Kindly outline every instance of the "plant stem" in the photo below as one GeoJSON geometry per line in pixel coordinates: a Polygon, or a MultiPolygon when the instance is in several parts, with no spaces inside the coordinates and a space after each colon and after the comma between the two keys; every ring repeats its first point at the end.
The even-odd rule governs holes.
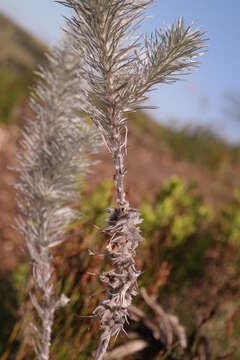
{"type": "Polygon", "coordinates": [[[115,172],[114,179],[116,194],[116,198],[117,204],[119,209],[124,212],[128,207],[129,209],[129,204],[127,200],[126,199],[125,184],[124,179],[125,181],[125,174],[126,172],[125,167],[125,163],[126,143],[122,144],[121,139],[121,129],[117,128],[116,128],[114,132],[114,138],[115,142],[114,143],[113,160],[115,172]]]}

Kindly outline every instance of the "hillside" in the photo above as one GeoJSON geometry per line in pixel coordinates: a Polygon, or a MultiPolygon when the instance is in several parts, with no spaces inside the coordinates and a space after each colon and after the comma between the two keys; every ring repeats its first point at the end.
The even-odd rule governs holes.
{"type": "Polygon", "coordinates": [[[44,44],[43,44],[18,26],[4,15],[0,13],[0,41],[1,45],[0,60],[0,122],[9,123],[12,118],[16,117],[16,113],[20,104],[26,100],[29,92],[29,87],[32,82],[32,72],[43,58],[43,52],[45,48],[44,44]]]}
{"type": "MultiPolygon", "coordinates": [[[[205,201],[209,204],[217,208],[232,198],[232,190],[239,185],[240,179],[240,151],[239,147],[229,145],[206,130],[200,130],[190,133],[186,130],[178,131],[165,127],[155,122],[144,113],[129,114],[129,130],[128,173],[127,180],[129,197],[137,206],[147,196],[153,197],[159,190],[160,185],[171,177],[176,175],[184,179],[188,182],[195,182],[200,189],[205,201]]],[[[94,184],[107,177],[112,178],[111,158],[106,152],[100,156],[102,160],[96,171],[96,175],[91,179],[94,184]]]]}
{"type": "Polygon", "coordinates": [[[0,61],[0,68],[6,68],[13,71],[17,72],[21,75],[23,71],[30,71],[35,68],[38,63],[42,60],[43,56],[43,52],[45,45],[39,40],[35,38],[30,34],[17,25],[3,14],[0,12],[0,40],[1,44],[0,61]]]}

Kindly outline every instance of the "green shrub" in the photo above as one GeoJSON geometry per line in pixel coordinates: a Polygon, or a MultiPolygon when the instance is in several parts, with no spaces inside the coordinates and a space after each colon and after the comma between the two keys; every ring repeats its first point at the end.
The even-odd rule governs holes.
{"type": "Polygon", "coordinates": [[[161,232],[165,232],[167,239],[168,246],[175,246],[181,244],[186,239],[197,232],[200,226],[202,227],[205,224],[211,219],[211,210],[203,204],[202,197],[196,193],[194,184],[187,185],[179,177],[174,177],[162,186],[154,204],[150,204],[147,200],[143,204],[141,210],[144,221],[142,227],[145,236],[149,238],[161,232]]]}
{"type": "Polygon", "coordinates": [[[161,263],[167,261],[171,268],[169,284],[172,284],[172,291],[181,284],[189,283],[195,279],[204,276],[204,261],[206,253],[210,246],[212,241],[211,227],[212,225],[213,211],[208,207],[204,205],[203,199],[199,194],[194,184],[186,184],[181,178],[174,177],[163,184],[153,203],[145,200],[141,208],[142,214],[144,221],[142,225],[142,229],[145,240],[142,246],[147,254],[143,255],[145,263],[143,267],[146,271],[142,275],[139,282],[144,286],[148,286],[152,283],[157,282],[158,276],[162,276],[155,270],[159,269],[161,263]]]}
{"type": "Polygon", "coordinates": [[[10,123],[13,111],[17,107],[15,106],[21,105],[23,101],[27,99],[28,93],[28,88],[32,81],[32,75],[28,74],[27,72],[20,75],[14,72],[7,69],[0,69],[0,123],[10,123]]]}
{"type": "Polygon", "coordinates": [[[221,240],[229,244],[234,248],[238,250],[240,249],[240,188],[237,188],[234,192],[234,196],[231,203],[224,206],[221,211],[218,220],[217,224],[218,228],[218,232],[221,240]]]}
{"type": "Polygon", "coordinates": [[[106,208],[110,207],[112,202],[113,182],[110,180],[106,180],[101,183],[89,194],[87,187],[85,190],[85,196],[82,197],[81,202],[80,210],[81,216],[78,223],[85,225],[86,232],[92,231],[93,224],[98,225],[96,226],[102,227],[106,218],[107,214],[105,211],[106,208]]]}

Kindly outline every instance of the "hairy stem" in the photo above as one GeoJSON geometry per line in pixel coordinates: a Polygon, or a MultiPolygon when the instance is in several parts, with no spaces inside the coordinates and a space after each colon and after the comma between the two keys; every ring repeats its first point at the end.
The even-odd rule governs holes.
{"type": "MultiPolygon", "coordinates": [[[[52,308],[53,299],[52,298],[51,289],[51,285],[50,285],[48,280],[46,278],[46,285],[44,290],[43,288],[44,297],[43,295],[42,304],[43,313],[42,328],[42,340],[41,338],[42,346],[42,352],[40,355],[42,359],[40,360],[48,360],[50,355],[51,337],[54,318],[55,309],[52,308]]],[[[50,263],[49,266],[51,266],[50,263]]]]}
{"type": "Polygon", "coordinates": [[[114,132],[113,160],[115,172],[114,179],[115,186],[116,192],[116,198],[117,204],[119,209],[123,211],[129,207],[129,203],[126,199],[125,184],[124,179],[125,181],[125,174],[126,172],[125,167],[125,163],[126,157],[125,159],[126,149],[126,143],[122,144],[121,139],[121,135],[120,131],[121,131],[118,127],[114,132]]]}
{"type": "Polygon", "coordinates": [[[43,351],[41,355],[42,359],[43,360],[48,360],[49,358],[50,351],[51,337],[53,321],[53,315],[51,314],[49,299],[48,300],[44,299],[44,303],[46,300],[46,308],[44,305],[44,311],[43,332],[42,336],[43,344],[43,351]]]}

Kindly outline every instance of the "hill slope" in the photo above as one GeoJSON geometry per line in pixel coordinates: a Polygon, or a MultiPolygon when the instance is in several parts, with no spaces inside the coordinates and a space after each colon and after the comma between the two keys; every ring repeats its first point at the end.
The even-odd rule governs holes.
{"type": "MultiPolygon", "coordinates": [[[[129,114],[129,121],[128,166],[127,182],[129,196],[136,206],[141,202],[146,195],[153,196],[158,192],[161,184],[172,176],[176,175],[183,178],[188,182],[196,182],[207,203],[216,207],[231,199],[233,189],[239,185],[240,181],[240,163],[239,148],[234,148],[213,136],[209,139],[205,141],[205,136],[201,137],[201,134],[197,132],[191,135],[184,131],[174,131],[156,123],[144,113],[129,114]]],[[[96,171],[97,176],[93,176],[91,181],[95,184],[106,177],[113,177],[111,159],[106,152],[101,155],[102,161],[99,165],[96,171]]]]}
{"type": "Polygon", "coordinates": [[[7,68],[15,71],[22,74],[22,71],[27,71],[31,70],[42,60],[43,56],[43,52],[45,45],[17,25],[11,20],[4,15],[5,14],[0,13],[0,41],[1,45],[0,60],[0,68],[7,68]]]}
{"type": "Polygon", "coordinates": [[[1,45],[0,60],[0,122],[10,122],[14,115],[14,110],[28,97],[28,89],[32,82],[32,72],[43,58],[43,53],[45,46],[39,41],[18,26],[4,15],[0,13],[0,41],[1,45]]]}

